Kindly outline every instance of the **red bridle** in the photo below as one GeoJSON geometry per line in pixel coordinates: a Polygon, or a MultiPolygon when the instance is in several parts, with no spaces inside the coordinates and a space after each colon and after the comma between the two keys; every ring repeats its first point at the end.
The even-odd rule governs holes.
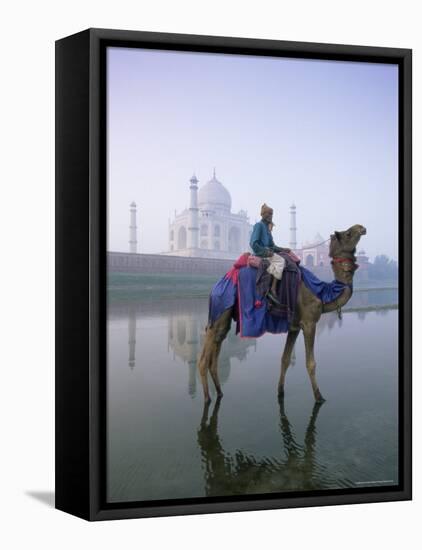
{"type": "Polygon", "coordinates": [[[337,263],[345,263],[352,264],[353,269],[355,270],[359,268],[359,265],[352,260],[353,259],[340,257],[336,257],[331,260],[331,262],[332,264],[337,263]]]}

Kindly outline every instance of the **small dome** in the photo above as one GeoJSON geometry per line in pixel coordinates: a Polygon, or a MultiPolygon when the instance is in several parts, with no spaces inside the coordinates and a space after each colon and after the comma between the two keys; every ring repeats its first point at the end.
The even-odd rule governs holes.
{"type": "Polygon", "coordinates": [[[211,210],[217,208],[228,210],[231,211],[231,198],[230,194],[220,181],[217,180],[214,169],[213,178],[200,188],[199,191],[198,198],[199,208],[203,210],[211,210]]]}

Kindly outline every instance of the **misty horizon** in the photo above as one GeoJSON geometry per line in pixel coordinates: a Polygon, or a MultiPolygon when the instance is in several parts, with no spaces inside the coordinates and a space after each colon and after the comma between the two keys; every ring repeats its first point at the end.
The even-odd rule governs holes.
{"type": "Polygon", "coordinates": [[[195,172],[201,186],[211,179],[214,166],[218,179],[232,195],[232,212],[246,210],[252,224],[260,219],[260,206],[265,202],[274,208],[274,241],[281,246],[290,246],[290,205],[296,204],[297,241],[299,249],[319,232],[325,241],[335,230],[342,231],[355,224],[363,224],[368,229],[358,246],[373,260],[376,255],[384,254],[398,260],[398,75],[396,65],[309,60],[118,48],[108,48],[108,62],[108,250],[127,252],[129,248],[129,205],[133,200],[137,203],[138,253],[169,252],[168,227],[175,214],[189,207],[189,180],[195,172]]]}

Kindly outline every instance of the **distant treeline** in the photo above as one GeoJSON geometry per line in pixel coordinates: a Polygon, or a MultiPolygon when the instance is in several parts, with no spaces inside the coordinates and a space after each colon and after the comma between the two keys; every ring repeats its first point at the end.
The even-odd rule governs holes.
{"type": "Polygon", "coordinates": [[[379,255],[375,257],[374,262],[368,264],[368,273],[369,279],[378,280],[378,281],[385,280],[398,280],[398,263],[394,260],[385,255],[379,255]]]}

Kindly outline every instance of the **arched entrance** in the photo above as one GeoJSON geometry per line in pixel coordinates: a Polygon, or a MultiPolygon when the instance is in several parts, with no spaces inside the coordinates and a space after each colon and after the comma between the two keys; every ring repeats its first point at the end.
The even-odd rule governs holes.
{"type": "Polygon", "coordinates": [[[182,225],[179,229],[178,234],[178,249],[185,249],[187,245],[187,235],[186,228],[183,226],[182,225]]]}
{"type": "Polygon", "coordinates": [[[240,230],[236,227],[232,227],[229,231],[228,245],[229,249],[230,252],[239,253],[240,251],[240,230]]]}
{"type": "Polygon", "coordinates": [[[310,267],[314,266],[314,258],[312,254],[308,254],[306,257],[305,261],[305,265],[306,267],[310,267]]]}

